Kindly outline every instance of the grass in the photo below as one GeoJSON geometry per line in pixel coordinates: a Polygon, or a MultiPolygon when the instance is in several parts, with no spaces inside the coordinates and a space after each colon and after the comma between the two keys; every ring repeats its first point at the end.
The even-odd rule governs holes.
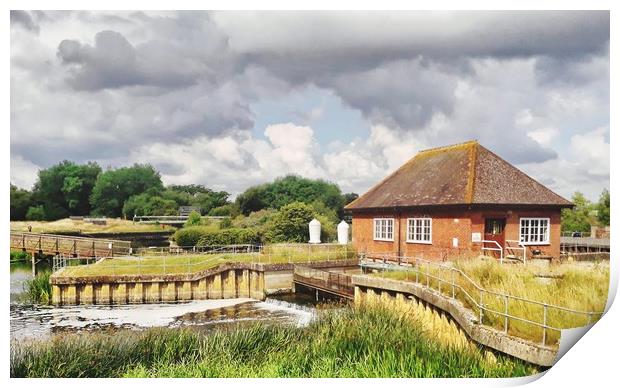
{"type": "MultiPolygon", "coordinates": [[[[475,283],[486,290],[507,294],[552,305],[562,306],[573,310],[599,312],[603,312],[607,300],[609,284],[609,264],[600,263],[589,266],[574,264],[564,264],[550,267],[533,264],[523,265],[502,265],[494,261],[468,260],[455,262],[454,266],[467,274],[475,283]]],[[[559,329],[579,327],[588,324],[588,316],[573,314],[548,307],[547,314],[547,325],[559,329]]],[[[535,322],[543,323],[544,307],[508,298],[508,314],[515,316],[522,317],[535,322]]],[[[532,324],[514,319],[508,319],[508,333],[510,334],[535,341],[542,341],[543,329],[532,324]]],[[[498,312],[504,313],[506,306],[505,298],[483,293],[483,306],[498,312]]],[[[484,311],[483,316],[483,323],[504,331],[505,319],[501,314],[484,311]]],[[[416,276],[414,271],[388,271],[374,275],[408,281],[415,281],[416,276]]],[[[480,291],[462,276],[456,276],[455,281],[474,299],[479,303],[480,291]]],[[[421,265],[421,270],[435,276],[442,275],[444,279],[451,280],[449,271],[421,265]]],[[[456,297],[478,314],[478,307],[465,293],[457,288],[456,297]]],[[[546,344],[557,346],[561,332],[550,329],[546,333],[546,344]]],[[[452,287],[445,282],[441,284],[443,294],[452,296],[452,287]]],[[[435,289],[439,290],[439,282],[429,277],[429,285],[435,289]]],[[[421,273],[417,280],[425,285],[428,279],[421,273]]],[[[592,316],[592,322],[598,320],[600,316],[592,316]]]]}
{"type": "Polygon", "coordinates": [[[51,272],[45,271],[37,274],[34,278],[26,280],[23,285],[24,291],[23,297],[26,302],[37,304],[49,304],[52,293],[50,279],[51,272]]]}
{"type": "Polygon", "coordinates": [[[11,343],[10,377],[508,377],[528,375],[539,372],[536,368],[521,361],[500,355],[491,356],[475,347],[460,348],[444,346],[412,318],[378,306],[353,309],[349,307],[322,312],[319,318],[306,327],[300,328],[282,325],[268,326],[258,323],[229,330],[219,329],[207,335],[185,329],[150,329],[142,332],[128,331],[110,335],[93,333],[68,335],[43,342],[11,343]]]}
{"type": "Polygon", "coordinates": [[[130,233],[162,231],[170,231],[175,229],[171,227],[154,224],[144,224],[134,223],[130,220],[117,219],[107,218],[107,225],[96,225],[79,220],[72,220],[68,218],[52,221],[11,221],[10,225],[10,229],[15,231],[28,232],[28,226],[32,226],[32,233],[60,234],[65,233],[84,233],[88,234],[105,233],[130,233]]]}
{"type": "Polygon", "coordinates": [[[113,258],[105,259],[93,264],[67,267],[62,272],[62,276],[98,276],[180,274],[200,271],[216,267],[221,264],[228,263],[268,263],[272,264],[293,262],[298,263],[334,260],[343,260],[349,258],[355,258],[355,252],[351,247],[335,246],[330,247],[310,246],[304,245],[277,245],[264,247],[263,253],[235,254],[170,255],[166,256],[146,256],[139,258],[113,258]]]}

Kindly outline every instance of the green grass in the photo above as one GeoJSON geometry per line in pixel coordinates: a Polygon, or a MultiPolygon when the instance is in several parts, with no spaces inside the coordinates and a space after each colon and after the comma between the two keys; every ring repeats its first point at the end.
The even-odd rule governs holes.
{"type": "Polygon", "coordinates": [[[23,285],[24,291],[23,297],[26,302],[37,304],[49,304],[52,293],[50,279],[51,272],[45,271],[37,274],[34,278],[26,280],[23,285]]]}
{"type": "Polygon", "coordinates": [[[105,259],[93,264],[67,267],[61,271],[61,276],[104,276],[127,275],[146,275],[179,274],[196,272],[216,267],[221,264],[228,263],[257,263],[272,264],[293,262],[297,263],[347,259],[356,257],[355,251],[350,247],[331,247],[328,252],[326,247],[309,247],[305,245],[277,245],[265,247],[264,253],[236,254],[171,255],[165,256],[147,256],[140,258],[113,258],[105,259]]]}
{"type": "Polygon", "coordinates": [[[229,330],[219,329],[207,335],[184,329],[150,329],[143,332],[130,331],[113,334],[74,334],[43,342],[11,344],[10,377],[295,377],[506,377],[530,375],[539,370],[521,361],[499,355],[492,357],[475,347],[459,348],[443,346],[410,317],[405,317],[385,308],[376,307],[348,308],[323,312],[319,319],[304,328],[280,325],[268,326],[258,323],[229,330]]]}
{"type": "MultiPolygon", "coordinates": [[[[502,265],[495,261],[465,260],[456,262],[455,266],[463,271],[477,284],[485,289],[575,310],[600,312],[604,310],[608,295],[609,281],[609,264],[600,263],[590,266],[574,264],[564,264],[550,267],[532,264],[526,265],[502,265]],[[540,274],[553,275],[557,278],[540,278],[540,274]]],[[[563,329],[583,326],[588,323],[588,316],[578,315],[549,308],[547,312],[547,324],[552,327],[563,329]]],[[[510,315],[522,317],[535,322],[543,322],[544,307],[520,301],[508,299],[508,311],[510,315]]],[[[508,319],[508,330],[510,334],[535,341],[542,341],[543,329],[515,319],[508,319]]],[[[505,312],[505,298],[483,293],[483,303],[485,307],[500,312],[505,312]]],[[[504,316],[490,312],[483,312],[483,323],[503,331],[505,322],[504,316]]],[[[388,271],[373,275],[408,281],[415,281],[416,276],[414,271],[388,271]]],[[[455,281],[472,297],[479,301],[480,292],[462,276],[456,276],[455,281]]],[[[479,310],[470,298],[457,288],[455,296],[479,315],[479,310]]],[[[557,345],[561,333],[554,330],[547,330],[547,344],[557,345]]],[[[443,279],[451,279],[449,271],[429,267],[428,272],[436,276],[443,272],[443,279]]],[[[442,292],[447,295],[452,295],[452,288],[448,283],[441,283],[442,292]]],[[[435,289],[439,290],[439,282],[429,277],[429,285],[435,289]]],[[[425,285],[427,280],[424,275],[419,275],[418,281],[425,285]]],[[[592,316],[592,322],[598,321],[599,316],[592,316]]],[[[427,272],[426,266],[422,265],[421,270],[427,272]]]]}

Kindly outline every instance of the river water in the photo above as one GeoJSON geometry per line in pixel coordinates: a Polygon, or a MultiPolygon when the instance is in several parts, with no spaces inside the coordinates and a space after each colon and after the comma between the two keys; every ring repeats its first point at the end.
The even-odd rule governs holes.
{"type": "MultiPolygon", "coordinates": [[[[113,331],[119,329],[132,329],[139,330],[151,327],[191,327],[201,331],[209,331],[219,327],[235,326],[260,321],[266,323],[283,323],[299,326],[307,325],[315,316],[314,299],[310,296],[299,294],[268,298],[264,302],[246,298],[194,301],[182,303],[149,304],[114,306],[73,306],[61,307],[41,306],[24,303],[22,297],[24,281],[32,277],[30,262],[27,263],[11,263],[10,278],[11,282],[10,331],[11,339],[19,341],[50,338],[65,333],[92,331],[113,331]]],[[[49,263],[43,262],[37,264],[39,271],[49,267],[49,263]]]]}

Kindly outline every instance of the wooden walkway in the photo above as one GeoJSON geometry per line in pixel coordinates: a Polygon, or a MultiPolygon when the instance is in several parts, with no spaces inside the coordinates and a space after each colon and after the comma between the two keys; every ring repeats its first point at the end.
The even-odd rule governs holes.
{"type": "Polygon", "coordinates": [[[89,257],[96,258],[101,257],[124,256],[131,254],[131,246],[129,241],[91,238],[47,234],[31,233],[11,231],[10,238],[10,248],[13,250],[20,250],[31,253],[36,253],[50,255],[61,255],[75,257],[89,257]]]}
{"type": "Polygon", "coordinates": [[[343,273],[331,272],[303,266],[295,266],[294,269],[293,279],[294,283],[316,290],[347,299],[354,299],[354,287],[352,283],[351,276],[343,273]]]}

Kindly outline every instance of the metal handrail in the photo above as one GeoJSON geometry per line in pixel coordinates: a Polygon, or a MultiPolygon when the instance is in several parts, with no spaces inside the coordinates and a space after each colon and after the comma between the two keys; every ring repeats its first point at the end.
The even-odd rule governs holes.
{"type": "Polygon", "coordinates": [[[506,244],[505,250],[522,250],[523,254],[522,256],[522,260],[525,265],[526,261],[526,248],[522,243],[521,241],[517,240],[508,240],[508,239],[504,241],[507,243],[515,243],[519,246],[518,247],[510,246],[506,244]]]}
{"type": "MultiPolygon", "coordinates": [[[[553,330],[561,333],[562,328],[553,327],[548,324],[547,319],[549,310],[555,310],[588,317],[588,324],[591,324],[594,316],[602,316],[604,312],[578,310],[538,301],[501,292],[486,289],[480,286],[463,271],[450,265],[439,263],[417,258],[413,258],[401,256],[395,261],[406,262],[413,262],[412,266],[391,266],[394,268],[398,267],[402,270],[407,270],[415,272],[415,282],[425,285],[418,280],[421,273],[426,279],[426,287],[433,288],[428,279],[435,279],[438,283],[438,289],[441,293],[441,283],[449,284],[452,288],[452,299],[456,297],[456,289],[460,290],[479,312],[479,324],[483,324],[483,312],[487,312],[501,316],[505,318],[504,325],[504,332],[508,333],[508,319],[512,319],[534,325],[543,329],[542,345],[546,346],[546,330],[553,330]],[[509,300],[517,301],[542,307],[543,309],[543,321],[539,322],[533,321],[525,317],[512,315],[508,313],[509,300]],[[484,295],[486,294],[504,299],[504,312],[497,311],[487,307],[484,304],[484,295]],[[461,276],[480,294],[478,299],[469,294],[466,289],[455,281],[455,276],[461,276]],[[440,269],[439,274],[443,274],[444,270],[452,274],[449,279],[431,274],[428,269],[432,266],[440,269]],[[420,263],[426,264],[427,270],[424,271],[420,263]]],[[[394,255],[384,255],[386,259],[390,258],[394,259],[394,255]]],[[[365,253],[359,257],[364,257],[369,253],[365,253]]]]}
{"type": "Polygon", "coordinates": [[[500,254],[500,263],[503,263],[503,249],[501,245],[496,241],[492,240],[482,240],[482,248],[481,248],[483,251],[486,250],[498,251],[500,254]],[[495,244],[496,248],[489,247],[485,247],[485,243],[491,243],[495,244]]]}

